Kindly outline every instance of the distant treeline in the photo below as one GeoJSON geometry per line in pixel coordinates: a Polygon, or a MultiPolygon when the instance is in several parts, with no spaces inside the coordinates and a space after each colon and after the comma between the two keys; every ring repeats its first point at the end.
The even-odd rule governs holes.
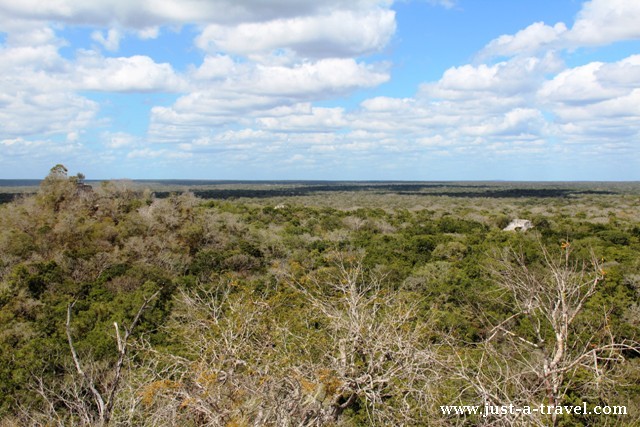
{"type": "MultiPolygon", "coordinates": [[[[552,189],[548,188],[532,189],[518,188],[497,190],[493,189],[479,190],[488,186],[477,185],[477,191],[451,191],[452,187],[445,185],[426,185],[396,184],[371,186],[363,185],[347,185],[343,184],[322,186],[318,185],[276,189],[226,189],[194,190],[193,193],[198,197],[206,199],[262,198],[279,197],[305,196],[325,192],[360,192],[367,191],[375,193],[420,196],[440,196],[464,198],[525,198],[529,197],[540,198],[564,198],[576,195],[586,195],[591,194],[595,195],[616,194],[611,191],[601,190],[552,189]],[[438,190],[434,191],[433,188],[442,188],[442,191],[438,190]]],[[[170,196],[173,192],[166,191],[155,192],[156,197],[163,198],[170,196]]]]}
{"type": "MultiPolygon", "coordinates": [[[[201,180],[135,180],[129,181],[134,188],[149,188],[159,198],[165,198],[173,194],[190,191],[200,198],[225,200],[241,198],[258,198],[310,196],[315,194],[345,192],[368,192],[372,194],[390,194],[412,196],[440,196],[458,198],[564,198],[585,195],[609,195],[623,193],[625,189],[618,183],[591,184],[587,183],[471,182],[402,182],[366,181],[353,182],[345,181],[223,181],[201,180]]],[[[14,200],[17,194],[32,193],[24,188],[39,185],[40,180],[0,180],[0,204],[14,200]],[[14,187],[21,187],[19,192],[14,187]]],[[[96,188],[101,181],[85,181],[96,188]]]]}
{"type": "Polygon", "coordinates": [[[13,201],[21,195],[23,194],[21,193],[0,193],[0,204],[12,202],[13,201]]]}

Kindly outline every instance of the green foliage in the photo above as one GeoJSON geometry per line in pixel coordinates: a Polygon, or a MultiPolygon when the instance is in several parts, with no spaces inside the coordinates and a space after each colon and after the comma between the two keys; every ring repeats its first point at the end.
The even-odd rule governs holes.
{"type": "MultiPolygon", "coordinates": [[[[470,362],[481,360],[479,346],[491,332],[490,323],[514,316],[513,296],[498,286],[490,271],[505,248],[513,248],[533,271],[544,271],[545,258],[540,245],[557,251],[568,242],[577,260],[597,259],[607,278],[590,298],[576,322],[577,341],[590,337],[605,312],[611,335],[633,341],[640,336],[638,300],[640,293],[640,226],[631,214],[633,206],[608,214],[615,204],[606,198],[580,199],[579,215],[571,215],[576,199],[541,200],[527,197],[503,204],[483,198],[459,200],[421,195],[412,209],[403,206],[390,194],[375,194],[375,203],[358,205],[352,201],[353,193],[340,196],[329,194],[317,199],[202,201],[190,193],[172,193],[160,199],[125,182],[110,182],[89,190],[81,174],[69,177],[66,167],[57,164],[43,181],[37,194],[0,206],[0,416],[20,417],[20,407],[45,408],[34,388],[36,377],[54,389],[76,379],[65,329],[67,307],[75,301],[71,331],[79,356],[102,382],[110,382],[118,355],[114,324],[128,325],[146,299],[159,291],[152,305],[146,310],[134,334],[138,342],[127,364],[127,385],[147,392],[147,407],[139,393],[127,392],[139,411],[133,418],[142,426],[164,399],[177,399],[198,384],[218,396],[228,413],[252,413],[256,402],[205,380],[219,367],[252,390],[262,390],[269,399],[278,399],[277,387],[300,387],[300,405],[322,411],[331,405],[322,399],[329,387],[335,392],[340,345],[350,344],[358,352],[358,342],[348,342],[341,316],[330,317],[302,291],[306,285],[331,308],[340,300],[340,288],[322,287],[336,271],[332,253],[363,253],[362,268],[380,278],[379,300],[394,295],[393,310],[411,305],[413,311],[398,323],[398,334],[416,333],[420,340],[415,347],[439,353],[441,365],[459,357],[470,362]],[[224,344],[235,327],[250,340],[238,344],[242,354],[235,362],[211,343],[224,344]],[[511,233],[501,230],[518,213],[533,220],[535,232],[511,233]],[[189,306],[183,296],[216,297],[210,305],[189,306]],[[165,378],[161,376],[180,359],[184,369],[165,378]],[[154,352],[162,352],[168,359],[153,359],[154,352]],[[217,325],[210,311],[220,309],[217,325]]],[[[568,388],[566,402],[609,401],[616,395],[630,406],[640,407],[640,390],[618,380],[596,400],[585,394],[579,371],[574,386],[568,388]]],[[[371,425],[372,402],[360,395],[336,416],[341,425],[371,425]]],[[[417,403],[406,401],[386,382],[380,403],[391,412],[417,403]]],[[[434,401],[452,404],[458,393],[456,380],[442,377],[434,401]]],[[[192,401],[183,400],[175,408],[186,424],[198,425],[199,410],[192,401]]],[[[615,368],[616,375],[638,378],[638,355],[629,351],[627,363],[615,368]]],[[[525,319],[508,323],[515,333],[531,338],[537,324],[525,319]]],[[[439,417],[434,407],[416,411],[415,425],[423,425],[439,417]]],[[[357,372],[373,359],[362,351],[351,367],[357,372]]],[[[62,413],[69,410],[55,398],[56,409],[62,413]]],[[[398,315],[394,310],[382,311],[377,316],[398,315]]],[[[381,353],[376,353],[389,367],[393,364],[381,353]]],[[[335,397],[344,404],[347,397],[335,397]]]]}

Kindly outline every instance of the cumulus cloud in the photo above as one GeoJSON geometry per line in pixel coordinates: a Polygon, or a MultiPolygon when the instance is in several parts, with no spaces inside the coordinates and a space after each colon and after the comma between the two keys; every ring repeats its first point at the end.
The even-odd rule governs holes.
{"type": "Polygon", "coordinates": [[[491,65],[481,64],[476,66],[468,64],[446,70],[441,79],[434,83],[425,84],[421,86],[421,94],[428,97],[448,99],[482,98],[488,94],[506,97],[513,96],[520,96],[532,92],[543,80],[546,73],[557,71],[562,68],[563,64],[555,55],[549,54],[543,58],[533,57],[519,57],[491,65]]]}
{"type": "Polygon", "coordinates": [[[576,143],[595,144],[599,146],[610,146],[609,152],[614,152],[616,148],[636,144],[640,137],[640,56],[634,55],[613,63],[594,62],[570,69],[559,74],[541,86],[538,95],[538,103],[553,115],[556,134],[568,143],[576,143]]]}
{"type": "Polygon", "coordinates": [[[640,3],[622,0],[593,0],[584,3],[573,25],[569,28],[563,23],[550,26],[538,21],[513,35],[503,35],[487,44],[477,57],[479,61],[503,56],[511,59],[493,64],[468,65],[448,70],[438,82],[427,84],[422,87],[421,95],[429,99],[439,96],[463,116],[465,111],[472,111],[482,117],[482,125],[478,126],[474,116],[468,118],[468,126],[462,126],[457,133],[467,133],[471,130],[477,130],[479,135],[486,131],[495,140],[500,141],[500,128],[507,122],[506,118],[515,111],[530,111],[531,117],[521,122],[533,126],[523,134],[563,141],[547,147],[565,155],[576,152],[577,146],[606,147],[610,148],[591,148],[591,153],[616,152],[615,147],[627,146],[640,137],[640,117],[637,105],[640,88],[640,55],[633,55],[613,63],[596,61],[568,68],[559,60],[551,68],[523,67],[523,61],[528,57],[541,58],[552,54],[556,57],[562,52],[571,52],[577,48],[610,44],[615,42],[640,38],[640,3]],[[493,112],[501,112],[506,122],[500,125],[500,117],[486,115],[471,106],[481,98],[488,111],[503,104],[493,112]],[[566,143],[574,147],[568,151],[564,148],[566,143]]]}
{"type": "Polygon", "coordinates": [[[512,136],[523,138],[531,137],[538,138],[542,136],[542,132],[545,126],[545,121],[542,114],[539,110],[531,108],[514,108],[503,115],[490,117],[487,117],[480,122],[471,120],[469,125],[464,125],[459,131],[469,136],[499,137],[512,136]]]}
{"type": "MultiPolygon", "coordinates": [[[[40,132],[62,132],[79,135],[81,125],[87,125],[97,117],[99,104],[80,95],[79,91],[134,93],[172,92],[184,94],[170,106],[151,106],[149,136],[152,141],[188,141],[207,134],[212,127],[220,129],[239,123],[254,123],[258,117],[268,120],[261,127],[278,114],[285,115],[282,109],[346,94],[358,89],[373,87],[390,80],[387,64],[370,64],[360,61],[355,57],[382,50],[394,34],[396,22],[391,0],[320,0],[312,2],[293,0],[276,0],[265,3],[261,0],[157,0],[145,2],[59,0],[50,2],[0,0],[0,20],[7,32],[6,42],[0,48],[1,88],[9,88],[0,98],[1,118],[13,121],[7,135],[34,135],[40,132]],[[55,35],[64,24],[91,27],[90,39],[108,52],[117,52],[124,37],[133,34],[143,39],[158,38],[163,27],[200,24],[202,32],[193,42],[211,53],[205,56],[202,64],[188,67],[186,72],[177,72],[171,64],[143,55],[103,57],[99,52],[76,50],[73,59],[60,56],[60,48],[69,43],[55,35]],[[42,121],[33,118],[31,111],[41,107],[44,97],[50,102],[50,109],[41,115],[42,121]]],[[[115,133],[105,145],[111,149],[124,148],[126,138],[115,133]]],[[[270,122],[272,126],[293,126],[291,118],[287,124],[270,122]]],[[[311,120],[312,115],[298,121],[311,120]]]]}
{"type": "Polygon", "coordinates": [[[99,108],[96,103],[79,96],[64,92],[38,93],[28,93],[21,92],[11,95],[5,95],[2,100],[2,105],[0,109],[0,121],[2,125],[2,136],[25,137],[39,135],[58,134],[67,134],[89,126],[93,121],[99,108]]]}
{"type": "Polygon", "coordinates": [[[160,32],[160,28],[157,26],[151,26],[149,27],[143,28],[137,31],[137,33],[138,37],[144,40],[155,39],[159,36],[160,32]]]}
{"type": "Polygon", "coordinates": [[[257,111],[275,108],[282,104],[282,100],[273,97],[253,95],[239,96],[232,94],[219,93],[215,91],[197,91],[181,97],[170,107],[155,106],[151,110],[148,135],[151,140],[158,142],[174,142],[190,140],[210,133],[213,128],[223,129],[226,124],[243,123],[253,114],[257,111]]]}
{"type": "Polygon", "coordinates": [[[380,0],[319,0],[315,1],[283,0],[274,0],[267,2],[260,0],[160,0],[135,2],[125,1],[101,0],[86,1],[80,0],[63,0],[44,2],[37,0],[24,0],[19,2],[11,0],[0,0],[0,14],[16,19],[46,21],[54,21],[73,24],[110,26],[115,23],[128,28],[141,29],[161,25],[177,25],[193,23],[233,23],[263,21],[286,17],[302,16],[316,14],[338,9],[361,10],[379,6],[388,8],[392,1],[380,0]]]}
{"type": "Polygon", "coordinates": [[[24,147],[30,146],[25,138],[35,138],[39,141],[48,141],[51,136],[56,134],[65,135],[77,134],[82,129],[94,122],[98,109],[98,104],[79,95],[72,90],[73,82],[68,61],[61,57],[58,51],[63,44],[49,27],[40,28],[27,25],[8,35],[4,44],[0,45],[0,121],[2,125],[1,137],[17,141],[24,147]]]}
{"type": "Polygon", "coordinates": [[[597,78],[606,86],[620,88],[635,88],[640,86],[640,54],[635,54],[614,63],[605,64],[596,71],[597,78]]]}
{"type": "Polygon", "coordinates": [[[133,34],[141,40],[147,40],[156,39],[160,34],[160,26],[151,26],[136,30],[131,30],[127,31],[117,28],[110,28],[107,30],[96,30],[91,33],[91,39],[96,42],[106,50],[110,52],[115,52],[119,50],[121,41],[127,36],[133,34]]]}
{"type": "Polygon", "coordinates": [[[196,79],[201,81],[204,80],[223,80],[236,74],[242,66],[237,64],[230,56],[222,54],[212,56],[208,55],[204,59],[202,64],[192,72],[192,76],[196,79]]]}
{"type": "Polygon", "coordinates": [[[538,52],[543,49],[557,45],[561,38],[566,32],[568,27],[563,23],[558,23],[553,26],[546,25],[544,22],[536,22],[513,35],[503,35],[493,40],[484,47],[479,54],[479,58],[490,56],[507,56],[522,55],[529,56],[538,52]]]}
{"type": "MultiPolygon", "coordinates": [[[[154,107],[151,112],[150,134],[152,138],[167,141],[195,138],[209,131],[211,127],[222,127],[231,123],[245,121],[274,114],[286,115],[283,109],[294,108],[300,113],[299,106],[307,102],[343,95],[357,89],[375,86],[388,80],[389,75],[384,66],[360,63],[350,58],[331,58],[305,62],[291,66],[269,65],[233,61],[229,56],[218,55],[206,58],[201,67],[192,71],[196,81],[196,88],[180,98],[170,107],[154,107]]],[[[276,123],[268,118],[261,124],[277,127],[276,123]]]]}
{"type": "Polygon", "coordinates": [[[640,86],[640,55],[633,55],[613,63],[593,62],[565,70],[543,84],[538,91],[538,98],[546,102],[558,103],[580,107],[586,104],[612,99],[628,94],[630,90],[640,86]]]}
{"type": "Polygon", "coordinates": [[[424,84],[415,98],[376,97],[362,101],[360,110],[344,113],[349,122],[348,129],[376,133],[378,140],[391,140],[395,138],[408,150],[486,156],[490,153],[500,156],[511,156],[519,153],[534,156],[550,156],[575,154],[580,144],[595,144],[622,147],[638,140],[640,129],[640,55],[633,55],[614,63],[594,62],[568,69],[553,55],[546,58],[518,56],[495,64],[466,65],[449,69],[437,81],[424,84]],[[573,144],[573,150],[565,150],[567,144],[573,144]],[[549,141],[562,141],[553,144],[549,141]]]}
{"type": "Polygon", "coordinates": [[[14,25],[9,24],[0,28],[7,32],[6,46],[11,48],[20,47],[27,47],[48,46],[59,47],[65,43],[57,37],[53,29],[41,23],[14,23],[14,25]]]}
{"type": "Polygon", "coordinates": [[[297,114],[284,117],[266,117],[257,119],[257,123],[267,129],[285,131],[296,130],[306,132],[331,132],[346,127],[349,123],[344,117],[344,108],[322,108],[318,107],[312,109],[309,114],[297,114]]]}
{"type": "Polygon", "coordinates": [[[382,96],[364,100],[361,104],[363,108],[371,112],[405,112],[409,109],[415,108],[415,102],[409,98],[404,98],[402,99],[382,96]]]}
{"type": "Polygon", "coordinates": [[[85,155],[86,153],[81,144],[71,141],[61,141],[45,138],[25,138],[20,137],[14,138],[0,139],[0,160],[3,166],[3,172],[7,173],[9,177],[22,177],[29,178],[28,171],[29,167],[37,166],[43,171],[48,170],[52,165],[51,159],[67,159],[85,155]],[[28,158],[28,164],[24,162],[28,158]]]}
{"type": "MultiPolygon", "coordinates": [[[[216,153],[222,164],[236,171],[239,164],[260,165],[348,165],[353,157],[363,164],[384,166],[391,154],[401,163],[454,155],[473,160],[482,156],[512,156],[525,153],[540,158],[565,152],[567,145],[601,147],[613,151],[621,147],[630,152],[640,135],[640,54],[615,62],[593,62],[568,68],[561,58],[574,48],[639,38],[637,1],[597,0],[586,2],[573,25],[536,22],[512,35],[504,35],[488,43],[473,63],[449,68],[437,80],[424,82],[413,97],[376,96],[362,101],[356,108],[317,105],[318,101],[329,100],[386,83],[391,77],[389,64],[368,62],[360,56],[384,50],[397,30],[390,0],[320,0],[308,3],[297,0],[184,0],[158,0],[146,2],[60,0],[53,2],[0,0],[0,22],[8,35],[0,48],[0,111],[2,155],[27,156],[30,151],[76,150],[98,116],[99,104],[83,96],[81,91],[164,93],[178,94],[174,101],[150,106],[148,134],[135,136],[115,129],[98,133],[97,140],[110,156],[123,155],[133,164],[142,158],[155,162],[199,159],[198,154],[216,153]],[[197,24],[196,53],[205,55],[201,62],[181,69],[147,55],[115,56],[125,36],[135,34],[144,40],[164,36],[165,25],[197,24]],[[95,51],[76,50],[62,58],[60,49],[68,43],[55,34],[61,24],[89,26],[95,51]]],[[[444,7],[456,6],[451,0],[427,0],[444,7]]]]}
{"type": "Polygon", "coordinates": [[[130,151],[126,157],[129,159],[134,159],[138,158],[145,159],[155,159],[159,158],[164,159],[177,159],[182,160],[187,159],[192,157],[191,153],[184,152],[180,152],[167,149],[158,149],[144,148],[130,151]]]}
{"type": "Polygon", "coordinates": [[[107,147],[111,149],[119,149],[123,148],[136,146],[139,142],[139,138],[135,136],[125,132],[103,132],[101,137],[107,147]]]}
{"type": "Polygon", "coordinates": [[[603,45],[620,41],[640,39],[640,2],[625,0],[592,0],[584,3],[572,27],[568,29],[566,24],[561,22],[551,26],[541,22],[534,23],[513,35],[502,35],[488,43],[478,54],[479,59],[497,56],[531,55],[550,49],[573,49],[581,47],[603,45]]]}
{"type": "Polygon", "coordinates": [[[304,97],[311,94],[315,95],[324,94],[329,95],[344,94],[357,88],[374,87],[389,80],[389,74],[379,66],[375,66],[359,63],[350,58],[346,59],[329,58],[320,60],[316,62],[307,62],[291,67],[267,66],[257,66],[252,72],[254,78],[248,81],[241,82],[246,86],[246,90],[251,92],[285,96],[304,97]]]}
{"type": "MultiPolygon", "coordinates": [[[[9,72],[24,71],[38,69],[44,71],[55,72],[56,70],[61,71],[67,64],[59,55],[57,47],[50,45],[43,45],[41,46],[35,45],[33,46],[20,46],[8,48],[4,48],[0,47],[0,70],[5,73],[5,79],[9,78],[9,72]]],[[[17,80],[23,77],[19,75],[14,75],[17,80]]]]}
{"type": "Polygon", "coordinates": [[[567,35],[567,39],[573,44],[581,46],[601,45],[623,40],[640,39],[640,2],[631,0],[591,0],[584,4],[571,30],[567,35]]]}
{"type": "Polygon", "coordinates": [[[106,58],[90,54],[81,57],[76,64],[74,72],[78,89],[117,92],[175,92],[186,88],[186,82],[175,73],[171,65],[167,63],[156,63],[150,57],[137,55],[130,57],[124,57],[106,58]]]}
{"type": "Polygon", "coordinates": [[[2,137],[24,137],[38,135],[48,135],[57,133],[66,134],[74,132],[91,124],[98,110],[96,103],[70,91],[70,82],[64,78],[68,77],[66,63],[59,57],[54,49],[46,46],[26,47],[0,48],[0,122],[2,122],[2,137]]]}
{"type": "Polygon", "coordinates": [[[122,33],[118,30],[113,28],[107,31],[106,36],[100,31],[95,31],[91,34],[91,38],[95,41],[101,44],[106,50],[111,51],[117,51],[122,37],[122,33]]]}
{"type": "Polygon", "coordinates": [[[216,91],[269,95],[281,97],[307,97],[320,94],[330,95],[341,94],[357,88],[376,86],[387,81],[390,77],[384,64],[371,65],[359,62],[351,58],[328,58],[315,61],[306,61],[290,65],[280,65],[258,64],[247,62],[237,62],[225,55],[219,55],[214,57],[207,57],[201,66],[193,72],[193,76],[205,83],[209,89],[213,83],[221,86],[216,91]]]}
{"type": "Polygon", "coordinates": [[[604,88],[598,80],[595,73],[604,65],[600,62],[593,62],[588,64],[565,70],[543,84],[538,92],[539,98],[550,102],[560,102],[570,104],[582,104],[586,102],[602,100],[612,95],[611,91],[604,88]]]}
{"type": "Polygon", "coordinates": [[[236,26],[208,25],[196,39],[196,45],[206,51],[221,51],[245,55],[269,53],[275,51],[289,50],[300,56],[309,58],[330,57],[346,57],[357,56],[377,51],[385,47],[396,29],[394,12],[386,9],[376,9],[367,11],[337,10],[327,15],[294,17],[263,22],[248,22],[236,26]]]}
{"type": "Polygon", "coordinates": [[[51,28],[46,27],[38,28],[27,26],[9,34],[4,44],[0,46],[0,119],[2,123],[2,137],[15,139],[36,138],[43,141],[53,135],[67,135],[67,141],[76,142],[84,130],[97,123],[99,104],[77,93],[82,90],[93,90],[129,92],[136,91],[174,91],[184,86],[184,82],[173,70],[169,64],[157,64],[147,57],[139,56],[124,58],[104,58],[96,54],[82,53],[74,60],[63,58],[58,51],[65,44],[55,34],[51,28]]]}

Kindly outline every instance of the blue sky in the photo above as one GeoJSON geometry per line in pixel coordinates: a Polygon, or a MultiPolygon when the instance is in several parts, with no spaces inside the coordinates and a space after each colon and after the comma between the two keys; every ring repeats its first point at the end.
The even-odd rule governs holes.
{"type": "Polygon", "coordinates": [[[151,0],[139,3],[122,0],[79,1],[0,0],[0,178],[41,178],[58,162],[93,179],[119,178],[417,180],[640,180],[640,2],[629,0],[312,0],[151,0]]]}

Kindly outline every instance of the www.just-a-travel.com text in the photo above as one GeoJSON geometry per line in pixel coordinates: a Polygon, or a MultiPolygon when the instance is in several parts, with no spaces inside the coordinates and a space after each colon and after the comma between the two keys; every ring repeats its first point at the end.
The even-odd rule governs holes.
{"type": "Polygon", "coordinates": [[[523,406],[519,407],[514,405],[463,405],[439,406],[443,415],[480,415],[484,417],[495,416],[520,415],[531,415],[535,414],[548,415],[562,415],[566,414],[587,415],[627,415],[627,410],[626,406],[596,406],[589,408],[585,402],[581,405],[549,405],[541,404],[537,406],[523,406]]]}

